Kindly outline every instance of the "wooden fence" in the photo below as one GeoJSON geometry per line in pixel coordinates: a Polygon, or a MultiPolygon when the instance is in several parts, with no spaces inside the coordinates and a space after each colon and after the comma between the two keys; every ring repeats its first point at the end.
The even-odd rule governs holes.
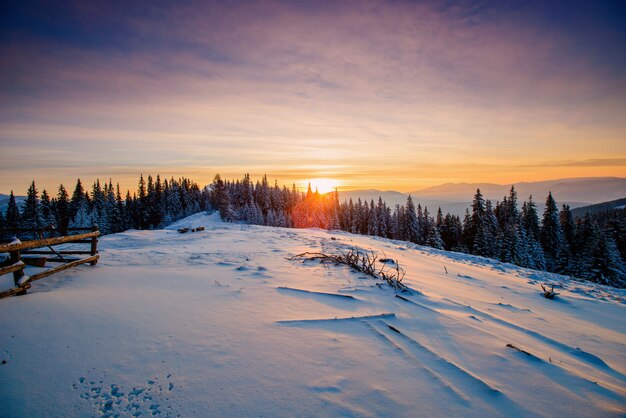
{"type": "MultiPolygon", "coordinates": [[[[91,230],[90,232],[74,235],[44,238],[33,240],[4,244],[0,244],[0,253],[10,253],[8,262],[0,263],[0,275],[12,273],[15,287],[0,293],[0,298],[9,296],[25,294],[31,282],[47,277],[53,274],[85,263],[96,264],[99,258],[97,247],[99,232],[97,226],[85,228],[71,228],[67,230],[80,231],[91,230]],[[91,245],[89,250],[55,250],[52,246],[70,243],[82,243],[91,245]],[[44,267],[46,262],[61,263],[56,266],[25,277],[24,270],[26,265],[33,265],[39,267],[44,267]],[[71,255],[89,255],[82,258],[63,257],[71,255]],[[22,257],[22,255],[36,255],[40,257],[22,257]],[[43,250],[37,248],[48,248],[43,250]],[[47,256],[55,256],[50,258],[47,256]]],[[[26,232],[36,233],[39,231],[21,231],[26,232]]],[[[43,237],[40,232],[38,236],[43,237]]]]}

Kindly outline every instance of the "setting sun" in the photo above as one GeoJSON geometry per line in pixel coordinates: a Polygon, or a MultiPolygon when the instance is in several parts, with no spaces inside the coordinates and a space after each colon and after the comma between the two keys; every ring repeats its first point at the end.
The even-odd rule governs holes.
{"type": "Polygon", "coordinates": [[[307,190],[309,183],[310,183],[312,191],[317,190],[319,193],[324,194],[333,191],[338,188],[342,183],[338,180],[329,178],[314,178],[304,182],[301,186],[301,189],[305,191],[307,190]]]}

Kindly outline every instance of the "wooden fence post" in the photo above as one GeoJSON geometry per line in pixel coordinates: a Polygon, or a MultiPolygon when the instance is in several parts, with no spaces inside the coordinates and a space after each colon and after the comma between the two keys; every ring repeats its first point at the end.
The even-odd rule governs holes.
{"type": "MultiPolygon", "coordinates": [[[[10,251],[10,261],[12,265],[21,261],[21,257],[20,250],[10,251]]],[[[21,269],[13,272],[14,279],[14,283],[16,288],[20,288],[19,281],[24,275],[23,269],[21,269]]],[[[23,295],[27,293],[25,288],[15,293],[17,295],[23,295]]]]}
{"type": "MultiPolygon", "coordinates": [[[[98,239],[97,235],[93,237],[92,236],[91,247],[91,256],[95,256],[97,253],[97,245],[98,239]]],[[[98,231],[98,226],[93,224],[92,229],[93,233],[94,232],[98,231]]],[[[93,266],[97,263],[97,259],[89,263],[93,266]]]]}

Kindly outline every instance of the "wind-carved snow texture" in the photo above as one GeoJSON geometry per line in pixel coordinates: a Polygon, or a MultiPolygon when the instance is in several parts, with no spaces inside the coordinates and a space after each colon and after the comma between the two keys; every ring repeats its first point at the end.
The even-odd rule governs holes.
{"type": "Polygon", "coordinates": [[[216,215],[196,214],[160,231],[129,231],[104,237],[100,242],[101,258],[97,266],[82,266],[35,283],[28,295],[0,301],[0,416],[369,416],[624,416],[626,409],[626,292],[464,254],[445,252],[398,241],[319,230],[297,230],[222,223],[216,215]],[[340,265],[286,259],[305,252],[337,254],[357,248],[398,262],[406,272],[404,282],[411,292],[397,292],[385,283],[340,265]],[[554,301],[543,298],[540,284],[555,284],[559,294],[554,301]],[[206,230],[179,235],[176,228],[205,226],[206,230]]]}

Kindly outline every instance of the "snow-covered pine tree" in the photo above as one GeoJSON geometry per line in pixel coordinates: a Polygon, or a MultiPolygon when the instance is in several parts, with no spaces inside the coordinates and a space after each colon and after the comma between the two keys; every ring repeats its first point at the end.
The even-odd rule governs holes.
{"type": "Polygon", "coordinates": [[[564,203],[559,214],[559,221],[563,235],[563,247],[562,251],[561,262],[557,269],[563,274],[572,274],[573,270],[571,265],[573,261],[574,254],[575,226],[574,220],[569,206],[564,203]]]}
{"type": "Polygon", "coordinates": [[[496,257],[499,253],[499,241],[500,233],[499,224],[494,211],[490,200],[487,200],[485,207],[485,215],[484,217],[483,228],[487,235],[483,238],[485,243],[485,252],[488,257],[496,257]]]}
{"type": "Polygon", "coordinates": [[[596,223],[593,224],[594,233],[597,237],[597,245],[591,249],[591,254],[592,260],[589,273],[590,279],[599,283],[616,287],[626,287],[626,272],[623,261],[612,238],[604,234],[596,223]]]}
{"type": "Polygon", "coordinates": [[[408,234],[406,226],[407,225],[406,218],[406,210],[404,205],[400,205],[398,204],[394,213],[394,239],[406,241],[408,234]]]}
{"type": "Polygon", "coordinates": [[[114,233],[118,232],[123,231],[123,219],[121,213],[120,214],[116,195],[110,179],[107,188],[105,208],[105,212],[107,220],[108,229],[109,233],[114,233]]]}
{"type": "Polygon", "coordinates": [[[55,216],[54,218],[53,207],[52,202],[45,188],[42,192],[40,201],[41,211],[41,216],[43,223],[44,227],[52,226],[56,227],[55,216]]]}
{"type": "Polygon", "coordinates": [[[378,222],[377,228],[378,236],[383,237],[388,237],[388,229],[387,208],[380,195],[378,202],[376,206],[376,215],[378,222]]]}
{"type": "Polygon", "coordinates": [[[146,182],[143,177],[143,175],[141,172],[140,176],[137,193],[138,197],[135,203],[135,207],[136,219],[138,223],[138,227],[141,229],[147,229],[149,225],[148,212],[148,198],[146,182]]]}
{"type": "Polygon", "coordinates": [[[116,183],[116,203],[118,208],[119,222],[117,226],[117,231],[124,231],[130,227],[127,223],[127,214],[126,216],[127,209],[122,198],[119,183],[116,183]]]}
{"type": "Polygon", "coordinates": [[[507,222],[511,222],[517,224],[519,220],[518,200],[518,196],[514,186],[511,187],[508,198],[504,199],[505,205],[506,216],[507,222]]]}
{"type": "Polygon", "coordinates": [[[329,225],[329,230],[341,230],[341,226],[339,214],[338,207],[337,207],[333,205],[332,209],[332,212],[329,225]]]}
{"type": "Polygon", "coordinates": [[[362,203],[360,197],[357,202],[354,206],[354,213],[352,218],[351,233],[356,234],[360,233],[360,226],[362,222],[361,218],[362,214],[362,203]]]}
{"type": "Polygon", "coordinates": [[[55,204],[55,214],[56,224],[58,232],[62,235],[66,235],[68,226],[70,221],[70,204],[69,197],[67,191],[62,183],[59,187],[57,196],[55,204]]]}
{"type": "Polygon", "coordinates": [[[428,246],[438,249],[442,249],[444,248],[442,240],[438,229],[435,221],[429,214],[427,207],[425,207],[424,212],[424,219],[425,223],[424,226],[426,237],[425,235],[426,242],[424,243],[428,246]]]}
{"type": "Polygon", "coordinates": [[[275,220],[276,226],[281,227],[287,227],[287,220],[284,211],[280,211],[276,214],[276,218],[275,220]]]}
{"type": "Polygon", "coordinates": [[[519,232],[524,228],[518,228],[518,224],[509,222],[504,229],[501,236],[500,255],[499,259],[504,262],[510,263],[514,263],[522,257],[519,255],[520,249],[520,239],[519,232]]]}
{"type": "Polygon", "coordinates": [[[558,208],[550,191],[546,200],[546,204],[540,232],[540,238],[546,261],[546,266],[549,271],[557,272],[560,265],[563,265],[563,236],[560,224],[558,208]]]}
{"type": "Polygon", "coordinates": [[[71,220],[68,227],[75,228],[88,228],[94,225],[94,219],[88,203],[86,199],[82,199],[79,204],[76,214],[71,220]]]}
{"type": "Polygon", "coordinates": [[[444,217],[441,208],[442,207],[438,207],[437,216],[436,214],[435,224],[437,228],[440,232],[440,234],[443,227],[444,221],[444,217]]]}
{"type": "Polygon", "coordinates": [[[535,240],[539,240],[540,235],[540,231],[539,220],[535,204],[532,198],[531,194],[528,201],[523,203],[521,215],[521,222],[526,232],[527,236],[535,240]]]}
{"type": "Polygon", "coordinates": [[[417,216],[416,214],[417,224],[417,235],[418,233],[417,243],[421,245],[425,245],[426,241],[425,224],[423,211],[420,203],[418,203],[416,210],[417,216]]]}
{"type": "Polygon", "coordinates": [[[274,210],[270,208],[267,212],[265,224],[267,226],[275,226],[275,215],[274,210]]]}
{"type": "MultiPolygon", "coordinates": [[[[220,211],[220,214],[223,220],[232,221],[231,217],[230,206],[230,198],[223,180],[222,180],[220,175],[216,174],[214,178],[213,183],[211,187],[211,204],[220,211]]],[[[266,193],[264,193],[264,198],[267,198],[266,193]]],[[[265,184],[267,179],[265,177],[265,184]]]]}
{"type": "Polygon", "coordinates": [[[85,198],[85,192],[80,179],[78,179],[70,201],[70,206],[69,204],[70,210],[69,215],[70,219],[74,218],[77,212],[79,207],[82,203],[85,198]]]}
{"type": "Polygon", "coordinates": [[[6,211],[5,222],[7,228],[12,229],[19,229],[21,222],[21,215],[14,196],[13,190],[10,191],[8,205],[6,211]]]}
{"type": "Polygon", "coordinates": [[[472,219],[468,208],[466,210],[462,226],[461,242],[457,249],[462,252],[471,253],[473,245],[474,237],[472,229],[472,219]]]}
{"type": "MultiPolygon", "coordinates": [[[[21,220],[21,228],[32,230],[41,228],[44,226],[38,194],[34,181],[32,181],[27,193],[27,198],[23,205],[21,220]]],[[[37,234],[28,235],[31,238],[36,238],[37,234]]]]}
{"type": "Polygon", "coordinates": [[[374,236],[378,236],[379,232],[378,227],[379,222],[377,214],[377,210],[372,199],[370,203],[370,206],[368,214],[368,224],[367,235],[374,236]]]}
{"type": "Polygon", "coordinates": [[[613,211],[605,226],[604,233],[613,240],[620,254],[622,260],[626,260],[626,208],[621,209],[621,215],[619,211],[613,211]]]}
{"type": "Polygon", "coordinates": [[[91,197],[92,203],[92,222],[99,227],[100,231],[104,234],[108,234],[110,231],[110,226],[108,222],[108,218],[106,212],[106,201],[105,194],[100,184],[99,179],[94,182],[92,189],[91,197]]]}
{"type": "Polygon", "coordinates": [[[592,248],[598,245],[598,236],[594,230],[592,220],[588,212],[581,218],[576,217],[574,239],[572,249],[573,257],[570,265],[571,273],[577,277],[586,278],[586,274],[590,269],[593,262],[592,255],[592,248]]]}
{"type": "Polygon", "coordinates": [[[444,249],[448,250],[452,250],[458,243],[456,240],[452,231],[453,225],[453,216],[448,212],[443,219],[442,224],[440,228],[440,232],[442,240],[444,245],[444,249]]]}
{"type": "Polygon", "coordinates": [[[485,201],[479,188],[477,190],[472,203],[472,211],[470,223],[465,234],[465,244],[471,253],[485,256],[488,252],[487,249],[488,243],[483,240],[488,239],[488,231],[484,228],[485,206],[485,201]],[[479,239],[482,241],[476,241],[479,239]]]}
{"type": "Polygon", "coordinates": [[[404,239],[407,241],[415,243],[419,243],[420,239],[420,233],[418,219],[415,207],[412,199],[409,194],[405,205],[404,228],[406,235],[404,239]]]}

